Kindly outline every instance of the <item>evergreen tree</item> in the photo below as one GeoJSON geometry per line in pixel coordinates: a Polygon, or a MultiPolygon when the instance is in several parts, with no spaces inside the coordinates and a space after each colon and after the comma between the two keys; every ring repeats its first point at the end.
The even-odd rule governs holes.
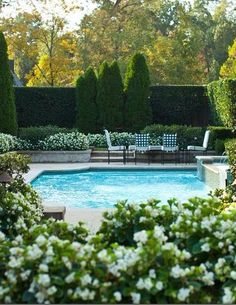
{"type": "Polygon", "coordinates": [[[77,115],[76,116],[76,127],[78,127],[80,131],[86,133],[93,132],[97,132],[97,108],[96,104],[97,84],[97,78],[95,72],[93,68],[89,67],[86,71],[84,75],[79,77],[76,84],[76,106],[77,104],[76,111],[77,115]]]}
{"type": "Polygon", "coordinates": [[[150,78],[148,69],[146,61],[144,56],[140,53],[136,53],[131,60],[131,62],[129,63],[125,77],[125,84],[124,82],[126,100],[125,98],[125,125],[128,130],[133,131],[139,131],[149,124],[151,123],[151,106],[149,101],[150,85],[150,78]]]}
{"type": "Polygon", "coordinates": [[[0,32],[0,132],[16,135],[17,131],[17,125],[16,112],[14,92],[13,85],[13,78],[10,70],[7,51],[7,46],[5,38],[2,32],[0,32]]]}
{"type": "Polygon", "coordinates": [[[122,130],[123,124],[123,85],[119,67],[116,61],[115,61],[109,66],[107,62],[103,62],[99,69],[98,82],[97,103],[99,110],[99,118],[100,128],[105,127],[113,131],[122,130]]]}

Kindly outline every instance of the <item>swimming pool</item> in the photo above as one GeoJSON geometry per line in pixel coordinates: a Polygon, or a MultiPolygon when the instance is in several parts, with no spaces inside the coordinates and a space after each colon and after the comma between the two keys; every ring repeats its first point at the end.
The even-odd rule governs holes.
{"type": "Polygon", "coordinates": [[[161,199],[163,202],[170,198],[176,197],[181,200],[185,200],[191,197],[198,196],[206,196],[210,190],[203,182],[199,181],[195,170],[86,170],[88,171],[58,172],[45,172],[31,182],[32,186],[39,192],[45,203],[50,204],[62,204],[68,207],[91,208],[112,208],[117,201],[126,199],[130,202],[141,202],[151,198],[161,199]]]}

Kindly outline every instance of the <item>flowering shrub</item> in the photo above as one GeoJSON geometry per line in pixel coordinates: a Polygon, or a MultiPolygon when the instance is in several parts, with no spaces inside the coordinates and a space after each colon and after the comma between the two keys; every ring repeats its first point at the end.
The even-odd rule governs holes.
{"type": "Polygon", "coordinates": [[[8,152],[9,151],[13,149],[14,149],[15,145],[15,137],[7,134],[0,133],[0,153],[8,152]]]}
{"type": "MultiPolygon", "coordinates": [[[[109,134],[111,139],[112,145],[116,146],[117,145],[131,145],[135,144],[135,135],[131,133],[124,132],[122,133],[114,132],[109,134]]],[[[101,148],[107,147],[107,144],[106,139],[104,134],[88,134],[89,145],[92,146],[96,147],[101,148]]]]}
{"type": "Polygon", "coordinates": [[[236,215],[236,210],[223,210],[221,201],[216,198],[205,199],[195,198],[181,204],[176,199],[163,204],[155,200],[140,206],[119,203],[113,213],[114,222],[107,223],[111,215],[106,214],[101,230],[97,235],[88,237],[86,244],[83,237],[81,241],[75,239],[77,235],[73,227],[69,225],[65,228],[63,222],[58,224],[53,222],[48,226],[34,225],[25,236],[19,236],[12,240],[8,240],[4,234],[0,234],[1,241],[0,246],[0,302],[11,303],[134,303],[194,303],[197,299],[199,303],[232,303],[236,301],[236,291],[235,287],[236,275],[235,245],[236,241],[235,227],[236,215]],[[133,237],[127,238],[126,245],[114,243],[111,236],[104,236],[111,231],[117,231],[117,236],[122,230],[126,230],[128,223],[132,227],[128,234],[133,237]],[[156,219],[158,223],[152,222],[152,218],[156,219]]]}
{"type": "Polygon", "coordinates": [[[34,224],[40,222],[42,215],[42,207],[40,198],[30,185],[25,184],[22,175],[23,173],[27,173],[29,169],[28,164],[29,158],[25,156],[14,153],[7,153],[0,157],[0,170],[7,173],[11,178],[13,180],[5,185],[0,185],[0,230],[5,233],[8,237],[12,237],[29,229],[34,224]]]}
{"type": "Polygon", "coordinates": [[[87,138],[88,137],[83,134],[78,132],[73,132],[65,134],[63,133],[59,133],[48,137],[44,140],[43,141],[39,141],[38,146],[39,149],[46,150],[85,150],[89,148],[89,143],[87,138]]]}

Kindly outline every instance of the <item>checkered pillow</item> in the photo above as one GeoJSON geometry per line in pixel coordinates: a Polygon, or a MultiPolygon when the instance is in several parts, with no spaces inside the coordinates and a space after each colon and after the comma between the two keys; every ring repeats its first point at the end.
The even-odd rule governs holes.
{"type": "Polygon", "coordinates": [[[145,147],[149,146],[149,134],[135,134],[135,145],[138,147],[145,147]]]}
{"type": "Polygon", "coordinates": [[[163,146],[166,147],[174,147],[178,144],[176,144],[177,140],[177,134],[164,134],[163,137],[163,146]]]}

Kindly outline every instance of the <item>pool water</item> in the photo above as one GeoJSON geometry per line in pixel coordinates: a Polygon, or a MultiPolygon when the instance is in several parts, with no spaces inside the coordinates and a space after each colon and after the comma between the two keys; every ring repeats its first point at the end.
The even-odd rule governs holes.
{"type": "Polygon", "coordinates": [[[90,170],[81,172],[45,172],[30,183],[40,194],[44,202],[51,205],[60,203],[68,207],[91,208],[112,208],[116,202],[120,200],[128,200],[128,202],[141,202],[151,198],[161,199],[164,203],[170,198],[176,197],[182,201],[195,196],[206,196],[210,190],[204,183],[198,180],[196,171],[190,170],[99,170],[90,170]]]}

